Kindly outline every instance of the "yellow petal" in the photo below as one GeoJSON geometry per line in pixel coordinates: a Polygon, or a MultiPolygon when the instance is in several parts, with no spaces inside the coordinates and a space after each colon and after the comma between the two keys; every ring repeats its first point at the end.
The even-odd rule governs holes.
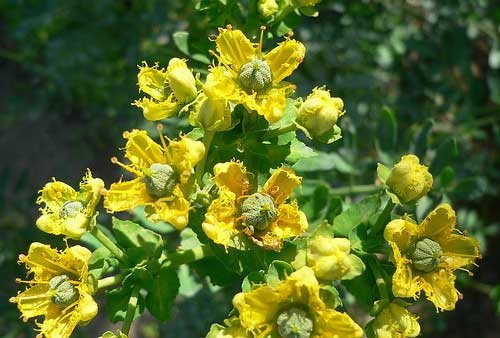
{"type": "Polygon", "coordinates": [[[149,67],[145,61],[139,68],[138,79],[139,90],[146,93],[156,100],[161,101],[166,100],[165,91],[165,86],[167,79],[167,73],[164,68],[160,69],[157,62],[154,67],[149,67]]]}
{"type": "Polygon", "coordinates": [[[70,247],[64,251],[65,259],[71,259],[71,266],[75,269],[79,271],[86,269],[92,255],[91,251],[84,247],[79,245],[75,245],[70,247]]]}
{"type": "Polygon", "coordinates": [[[286,168],[279,168],[268,180],[265,184],[263,189],[265,193],[266,193],[273,197],[275,204],[279,205],[289,198],[292,193],[296,187],[301,184],[302,178],[295,175],[295,173],[292,169],[286,168]]]}
{"type": "Polygon", "coordinates": [[[70,272],[76,275],[80,275],[78,271],[67,271],[69,270],[64,264],[60,264],[60,253],[56,250],[47,245],[35,242],[30,245],[27,256],[20,255],[20,261],[27,265],[29,270],[35,274],[35,279],[47,281],[51,279],[53,276],[70,272]]]}
{"type": "Polygon", "coordinates": [[[479,252],[478,243],[476,239],[467,237],[462,235],[452,234],[443,242],[441,242],[441,249],[443,250],[443,254],[441,261],[445,263],[447,267],[453,270],[460,268],[473,263],[480,256],[479,252]]]}
{"type": "Polygon", "coordinates": [[[203,87],[204,92],[208,97],[223,98],[231,100],[239,99],[239,89],[235,81],[228,70],[225,67],[219,66],[211,68],[203,87]]]}
{"type": "Polygon", "coordinates": [[[248,106],[251,110],[255,110],[260,115],[264,116],[268,122],[273,123],[279,121],[283,117],[285,113],[286,101],[286,97],[294,91],[289,87],[281,87],[279,88],[272,88],[268,90],[262,94],[260,94],[252,101],[253,97],[250,96],[247,101],[248,106]]]}
{"type": "Polygon", "coordinates": [[[205,153],[205,148],[202,142],[193,140],[188,137],[183,137],[178,141],[171,141],[167,147],[166,151],[167,155],[167,162],[172,165],[181,178],[181,183],[185,183],[192,173],[195,166],[203,157],[205,153]]]}
{"type": "Polygon", "coordinates": [[[154,163],[164,163],[165,159],[163,153],[162,147],[149,137],[146,131],[135,129],[131,132],[124,134],[127,139],[127,142],[125,148],[125,155],[132,163],[132,164],[138,168],[147,168],[154,163]]]}
{"type": "Polygon", "coordinates": [[[269,227],[261,239],[265,247],[272,248],[277,250],[281,249],[283,239],[287,238],[296,237],[300,235],[306,231],[308,227],[307,219],[304,213],[298,209],[298,206],[295,202],[291,204],[281,204],[278,208],[278,217],[269,227]],[[278,247],[275,247],[277,243],[278,247]]]}
{"type": "Polygon", "coordinates": [[[450,234],[455,227],[456,223],[456,217],[455,212],[449,204],[441,204],[435,209],[429,213],[419,226],[418,231],[421,237],[426,237],[434,240],[440,243],[446,239],[450,234]]]}
{"type": "Polygon", "coordinates": [[[202,227],[206,235],[217,244],[223,245],[227,248],[229,246],[231,238],[238,234],[235,224],[236,204],[236,198],[235,194],[227,189],[220,189],[219,196],[217,199],[213,200],[206,214],[202,227]]]}
{"type": "Polygon", "coordinates": [[[145,210],[148,217],[152,222],[164,221],[169,223],[179,230],[183,229],[187,226],[189,219],[189,214],[190,204],[188,200],[186,200],[179,186],[176,186],[171,196],[159,199],[153,204],[151,210],[148,205],[145,210]]]}
{"type": "Polygon", "coordinates": [[[41,210],[46,212],[50,211],[59,213],[61,207],[66,201],[73,200],[77,199],[78,195],[76,191],[70,186],[62,182],[56,181],[46,184],[40,192],[42,194],[38,197],[37,202],[39,204],[44,204],[44,209],[48,210],[41,210]]]}
{"type": "Polygon", "coordinates": [[[218,51],[220,55],[220,61],[227,66],[231,66],[234,70],[239,71],[240,67],[251,60],[255,53],[255,48],[248,38],[244,35],[242,31],[238,30],[227,29],[219,28],[219,34],[215,40],[218,51]]]}
{"type": "Polygon", "coordinates": [[[460,294],[454,286],[455,276],[451,271],[444,269],[438,269],[440,270],[421,275],[424,282],[422,286],[427,298],[436,306],[437,310],[452,310],[455,308],[455,304],[458,300],[460,294]]]}
{"type": "Polygon", "coordinates": [[[269,286],[263,286],[249,292],[236,294],[233,299],[233,305],[239,312],[240,316],[239,316],[242,326],[251,331],[264,330],[268,330],[270,326],[273,326],[276,315],[280,307],[280,302],[282,301],[282,297],[277,290],[269,286]]]}
{"type": "Polygon", "coordinates": [[[355,323],[351,317],[348,314],[339,312],[332,309],[326,309],[315,314],[315,323],[314,338],[359,338],[363,337],[363,331],[359,325],[355,323]]]}
{"type": "Polygon", "coordinates": [[[410,219],[397,219],[390,222],[386,227],[384,231],[384,237],[386,241],[394,243],[401,251],[405,252],[417,237],[417,225],[410,219]]]}
{"type": "Polygon", "coordinates": [[[239,162],[230,161],[230,162],[221,163],[217,163],[214,167],[214,176],[216,184],[220,188],[227,188],[232,192],[238,197],[248,193],[249,189],[249,179],[248,179],[245,167],[239,162]]]}
{"type": "Polygon", "coordinates": [[[293,72],[303,60],[305,55],[305,48],[303,44],[293,39],[287,39],[281,43],[267,54],[265,58],[273,74],[273,82],[278,83],[293,73],[293,72]]]}
{"type": "Polygon", "coordinates": [[[49,290],[48,284],[38,284],[40,285],[35,285],[20,293],[10,301],[17,303],[18,308],[22,314],[22,318],[26,320],[26,319],[38,316],[43,315],[47,313],[47,309],[50,304],[52,304],[51,300],[53,295],[49,290]]]}
{"type": "Polygon", "coordinates": [[[98,311],[98,306],[97,304],[92,297],[87,293],[83,293],[80,298],[79,302],[78,309],[80,320],[82,322],[87,322],[94,318],[97,315],[98,311]]]}
{"type": "Polygon", "coordinates": [[[197,94],[196,81],[191,71],[187,66],[186,61],[178,58],[172,58],[169,62],[167,69],[167,74],[169,86],[173,92],[177,100],[181,103],[186,103],[190,102],[195,99],[197,94]]]}
{"type": "Polygon", "coordinates": [[[156,121],[171,117],[177,114],[179,107],[179,103],[175,99],[174,95],[170,94],[164,101],[155,101],[148,98],[143,98],[139,100],[134,101],[132,104],[142,109],[145,118],[150,121],[156,121]]]}
{"type": "Polygon", "coordinates": [[[140,177],[130,181],[114,183],[107,192],[104,199],[104,206],[110,213],[132,209],[139,206],[154,202],[147,192],[146,186],[140,177]]]}
{"type": "Polygon", "coordinates": [[[68,306],[69,312],[62,312],[60,308],[54,305],[50,307],[49,306],[49,310],[45,317],[45,319],[43,323],[39,325],[42,333],[44,337],[48,337],[69,338],[74,330],[76,326],[80,322],[80,318],[79,313],[76,309],[76,307],[70,308],[68,306]]]}

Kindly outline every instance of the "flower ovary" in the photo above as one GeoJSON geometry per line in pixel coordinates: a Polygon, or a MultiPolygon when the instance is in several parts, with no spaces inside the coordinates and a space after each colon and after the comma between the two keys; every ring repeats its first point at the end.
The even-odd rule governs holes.
{"type": "Polygon", "coordinates": [[[254,59],[247,63],[242,66],[240,71],[239,78],[241,85],[245,88],[249,90],[253,90],[257,91],[262,89],[271,84],[272,80],[272,74],[269,66],[265,60],[254,59]]]}
{"type": "Polygon", "coordinates": [[[267,228],[278,216],[278,212],[274,204],[272,197],[264,194],[259,193],[255,193],[244,200],[241,206],[241,214],[244,220],[244,225],[252,227],[258,230],[263,230],[267,228]]]}
{"type": "Polygon", "coordinates": [[[277,319],[276,324],[277,322],[279,336],[283,338],[309,338],[312,336],[313,328],[314,328],[313,321],[308,315],[306,311],[295,307],[292,307],[280,313],[277,319]]]}
{"type": "Polygon", "coordinates": [[[49,289],[54,291],[54,295],[52,297],[52,302],[60,307],[64,308],[76,301],[79,295],[77,290],[69,281],[68,276],[64,275],[60,275],[52,278],[49,282],[49,289]]]}
{"type": "Polygon", "coordinates": [[[440,245],[436,242],[428,238],[422,238],[415,242],[412,246],[410,250],[410,256],[412,260],[413,266],[416,270],[424,272],[429,272],[434,271],[440,262],[442,254],[442,250],[440,245]]]}
{"type": "Polygon", "coordinates": [[[168,196],[172,193],[177,183],[177,176],[174,170],[170,165],[166,164],[158,163],[153,163],[148,169],[144,170],[145,175],[144,180],[148,194],[155,198],[160,198],[168,196]]]}
{"type": "Polygon", "coordinates": [[[85,208],[85,207],[82,202],[77,200],[72,200],[74,201],[68,201],[64,203],[59,213],[59,217],[62,218],[73,218],[75,217],[82,212],[85,208]]]}

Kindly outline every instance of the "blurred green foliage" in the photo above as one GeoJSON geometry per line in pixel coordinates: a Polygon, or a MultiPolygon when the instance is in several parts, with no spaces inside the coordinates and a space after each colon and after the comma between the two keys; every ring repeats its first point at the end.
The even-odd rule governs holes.
{"type": "MultiPolygon", "coordinates": [[[[326,1],[317,6],[319,17],[304,17],[292,12],[281,26],[269,25],[268,34],[284,35],[290,28],[307,47],[306,59],[292,78],[306,96],[316,83],[325,85],[345,101],[347,113],[342,121],[343,139],[330,146],[312,143],[320,155],[297,162],[296,171],[305,176],[325,183],[312,190],[306,185],[298,197],[312,221],[320,214],[331,219],[347,207],[339,199],[340,195],[356,196],[348,187],[372,184],[375,180],[377,161],[391,166],[403,153],[414,152],[428,165],[435,178],[434,192],[411,211],[420,219],[439,201],[451,201],[457,207],[461,226],[480,240],[483,257],[476,278],[480,284],[461,277],[462,288],[469,286],[465,298],[454,312],[441,317],[425,317],[424,334],[431,336],[439,334],[456,337],[494,337],[500,328],[492,312],[500,308],[498,287],[492,287],[499,279],[499,264],[494,257],[499,254],[498,193],[500,178],[500,8],[493,0],[326,1]],[[308,172],[310,161],[317,161],[323,170],[308,172]]],[[[91,167],[108,183],[120,176],[108,160],[122,144],[121,131],[135,127],[151,128],[153,124],[139,125],[142,113],[130,104],[138,95],[136,87],[137,64],[144,60],[165,65],[172,56],[189,57],[191,66],[197,69],[211,61],[205,50],[215,47],[207,38],[217,27],[230,23],[256,32],[263,22],[246,22],[245,18],[255,1],[213,0],[189,1],[158,0],[40,1],[2,0],[0,4],[0,152],[2,156],[0,168],[0,268],[4,275],[0,290],[0,337],[29,337],[35,334],[18,320],[18,311],[6,301],[15,292],[14,278],[24,273],[15,264],[17,254],[26,251],[30,241],[49,241],[33,224],[37,213],[34,203],[37,190],[54,175],[74,185],[86,167],[91,167]]],[[[209,288],[206,280],[185,272],[181,276],[181,296],[170,323],[160,328],[147,324],[137,335],[147,337],[199,337],[205,334],[211,322],[219,321],[226,315],[232,288],[209,288]],[[188,318],[194,321],[194,325],[182,326],[188,318]]],[[[94,336],[102,330],[99,321],[78,332],[83,336],[94,336]]]]}

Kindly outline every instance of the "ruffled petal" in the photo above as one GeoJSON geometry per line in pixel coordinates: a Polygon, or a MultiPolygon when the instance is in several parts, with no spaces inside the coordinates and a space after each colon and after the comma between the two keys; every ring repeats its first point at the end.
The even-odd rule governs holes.
{"type": "Polygon", "coordinates": [[[104,206],[110,213],[132,209],[138,206],[154,202],[147,192],[146,187],[141,177],[136,179],[129,181],[114,183],[107,192],[104,199],[104,206]]]}
{"type": "Polygon", "coordinates": [[[148,217],[152,222],[164,221],[169,223],[179,230],[183,229],[187,226],[189,219],[189,215],[190,203],[184,196],[179,186],[176,186],[171,196],[159,199],[155,202],[146,206],[145,210],[148,217]]]}
{"type": "Polygon", "coordinates": [[[363,331],[361,328],[348,314],[339,312],[332,309],[327,309],[315,313],[315,323],[314,338],[359,338],[363,337],[363,331]]]}
{"type": "Polygon", "coordinates": [[[18,308],[22,314],[22,318],[26,320],[30,318],[40,316],[45,314],[49,305],[53,303],[51,301],[53,294],[49,290],[48,284],[41,284],[30,287],[26,291],[20,293],[15,297],[11,299],[11,302],[17,303],[18,308]]]}
{"type": "Polygon", "coordinates": [[[214,176],[216,184],[220,188],[227,188],[232,192],[238,197],[248,193],[249,189],[249,180],[247,176],[246,169],[240,162],[231,161],[229,162],[221,163],[217,163],[214,167],[214,176]]]}
{"type": "Polygon", "coordinates": [[[269,286],[263,286],[249,292],[236,294],[233,299],[233,305],[239,312],[240,316],[239,316],[242,326],[251,331],[269,331],[273,325],[276,315],[280,308],[282,297],[279,291],[269,286]]]}
{"type": "Polygon", "coordinates": [[[71,200],[77,199],[78,195],[76,191],[70,186],[62,182],[56,181],[47,183],[41,191],[41,195],[38,197],[37,202],[39,204],[43,204],[41,211],[45,213],[49,211],[59,213],[60,209],[65,202],[71,200]]]}
{"type": "Polygon", "coordinates": [[[460,294],[454,286],[455,276],[452,272],[446,269],[439,269],[437,271],[421,275],[424,282],[422,287],[426,294],[426,297],[436,306],[437,310],[445,310],[449,311],[455,309],[455,304],[458,300],[460,294]]]}
{"type": "Polygon", "coordinates": [[[307,230],[308,226],[307,218],[303,212],[299,210],[297,203],[294,203],[288,204],[281,204],[278,208],[278,218],[270,225],[268,229],[261,238],[264,247],[266,247],[277,250],[281,249],[283,239],[299,236],[307,230]]]}
{"type": "Polygon", "coordinates": [[[385,240],[392,244],[396,245],[402,252],[406,251],[413,242],[417,237],[417,225],[410,219],[397,219],[390,222],[386,227],[384,231],[384,236],[385,240]]]}
{"type": "Polygon", "coordinates": [[[220,61],[224,64],[232,67],[235,71],[239,71],[242,65],[249,62],[255,54],[255,47],[243,33],[241,30],[236,30],[219,28],[219,34],[215,41],[217,50],[220,55],[220,61]]]}
{"type": "Polygon", "coordinates": [[[165,93],[165,87],[167,80],[167,71],[163,68],[159,69],[158,62],[153,67],[149,67],[146,62],[142,62],[142,64],[139,68],[138,78],[138,82],[139,90],[149,95],[156,100],[162,101],[166,98],[165,93]]]}
{"type": "Polygon", "coordinates": [[[157,101],[147,98],[143,98],[139,100],[134,101],[132,104],[142,109],[143,111],[144,118],[150,121],[156,121],[171,117],[177,114],[179,110],[179,104],[172,93],[163,101],[157,101]]]}
{"type": "Polygon", "coordinates": [[[264,192],[273,197],[275,204],[279,205],[289,198],[292,193],[297,186],[301,184],[302,178],[296,175],[292,169],[286,168],[279,168],[268,180],[265,184],[263,190],[264,192]]]}
{"type": "Polygon", "coordinates": [[[441,242],[441,248],[443,251],[443,256],[441,259],[446,265],[450,269],[454,270],[474,263],[475,259],[480,258],[478,243],[476,239],[467,237],[462,235],[451,234],[445,241],[441,242]]]}
{"type": "Polygon", "coordinates": [[[231,238],[238,234],[236,227],[235,215],[236,213],[236,198],[235,194],[227,189],[222,189],[219,193],[219,197],[212,202],[206,214],[202,227],[206,235],[217,244],[223,245],[227,248],[229,246],[231,238]]]}
{"type": "Polygon", "coordinates": [[[239,98],[239,92],[240,90],[227,68],[220,66],[210,68],[210,71],[203,86],[203,91],[208,97],[223,98],[230,100],[234,100],[239,98]]]}
{"type": "Polygon", "coordinates": [[[271,123],[277,122],[283,117],[285,113],[286,101],[287,96],[293,92],[290,87],[281,87],[277,88],[272,88],[268,90],[263,93],[256,96],[251,96],[249,95],[245,101],[247,104],[249,109],[254,110],[260,115],[264,116],[267,121],[271,123]]]}
{"type": "Polygon", "coordinates": [[[37,281],[49,281],[53,276],[63,274],[69,272],[79,277],[79,272],[76,270],[70,269],[65,265],[60,263],[60,255],[58,251],[45,244],[35,242],[30,245],[27,256],[20,255],[19,260],[25,264],[29,270],[35,274],[34,279],[37,281]]]}
{"type": "Polygon", "coordinates": [[[423,220],[418,229],[420,236],[418,237],[426,237],[434,240],[440,243],[446,239],[455,227],[456,223],[456,216],[455,212],[449,204],[441,204],[435,209],[427,215],[427,217],[423,220]]]}
{"type": "Polygon", "coordinates": [[[166,150],[168,163],[173,166],[176,171],[180,176],[181,183],[185,183],[192,174],[195,166],[203,157],[205,153],[205,147],[202,142],[193,140],[188,137],[183,137],[178,141],[170,141],[166,150]]]}
{"type": "Polygon", "coordinates": [[[127,142],[125,148],[125,157],[130,160],[135,167],[140,168],[147,168],[154,163],[164,163],[165,159],[163,153],[162,147],[149,137],[146,131],[134,129],[132,132],[124,134],[127,139],[127,142]]]}
{"type": "Polygon", "coordinates": [[[393,294],[397,297],[401,297],[405,298],[408,297],[417,298],[422,287],[422,281],[418,273],[415,273],[412,268],[410,260],[402,255],[400,249],[394,242],[390,243],[393,250],[393,256],[392,258],[396,266],[396,270],[392,278],[392,288],[393,294]]]}
{"type": "Polygon", "coordinates": [[[272,72],[274,83],[278,83],[293,73],[293,72],[304,59],[306,49],[303,44],[293,39],[287,39],[281,43],[267,54],[264,56],[272,72]]]}

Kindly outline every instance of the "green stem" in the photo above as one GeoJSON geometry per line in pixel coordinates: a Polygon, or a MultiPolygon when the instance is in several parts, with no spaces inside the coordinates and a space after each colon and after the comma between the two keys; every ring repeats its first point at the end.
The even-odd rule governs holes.
{"type": "Polygon", "coordinates": [[[294,131],[298,128],[297,127],[294,122],[284,126],[276,129],[270,130],[264,135],[264,139],[270,139],[279,135],[293,131],[294,131]]]}
{"type": "Polygon", "coordinates": [[[384,187],[375,185],[355,185],[351,186],[338,188],[334,188],[330,189],[330,192],[334,195],[344,195],[365,194],[369,194],[378,192],[384,189],[384,187]]]}
{"type": "Polygon", "coordinates": [[[98,290],[119,284],[123,280],[124,276],[120,274],[117,275],[108,277],[101,279],[98,280],[97,285],[98,290]]]}
{"type": "Polygon", "coordinates": [[[202,182],[203,173],[204,175],[206,161],[209,150],[215,134],[215,132],[205,130],[205,133],[203,139],[203,143],[205,147],[205,152],[202,159],[201,160],[198,164],[196,168],[195,176],[197,181],[200,186],[202,182]]]}
{"type": "Polygon", "coordinates": [[[174,266],[178,266],[200,260],[206,257],[215,255],[208,245],[202,245],[192,249],[168,253],[164,253],[160,259],[161,262],[168,261],[174,266]]]}
{"type": "Polygon", "coordinates": [[[122,331],[124,334],[128,336],[132,322],[133,322],[138,301],[138,297],[140,289],[137,285],[133,290],[130,297],[127,308],[126,316],[123,324],[122,331]]]}
{"type": "Polygon", "coordinates": [[[127,260],[127,257],[125,253],[113,242],[96,226],[92,229],[91,234],[118,259],[123,262],[127,260]]]}
{"type": "Polygon", "coordinates": [[[389,293],[384,279],[381,273],[381,267],[376,256],[371,255],[365,258],[374,276],[375,280],[381,299],[389,299],[389,293]]]}
{"type": "Polygon", "coordinates": [[[385,227],[390,220],[390,217],[393,209],[395,205],[390,198],[389,199],[381,214],[379,216],[375,224],[372,229],[372,233],[376,234],[383,231],[385,227]]]}

